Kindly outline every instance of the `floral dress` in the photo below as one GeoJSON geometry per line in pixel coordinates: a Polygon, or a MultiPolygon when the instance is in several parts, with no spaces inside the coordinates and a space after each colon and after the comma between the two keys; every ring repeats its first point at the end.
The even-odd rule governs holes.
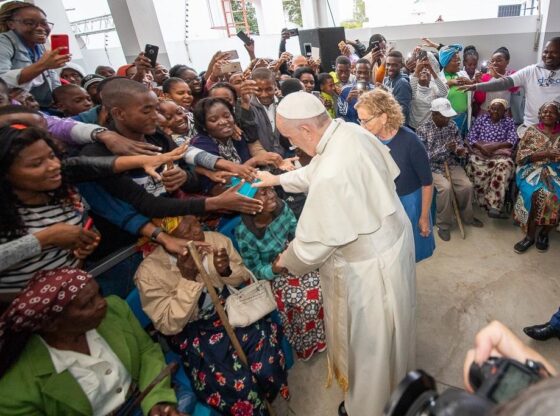
{"type": "Polygon", "coordinates": [[[285,335],[296,352],[297,357],[304,360],[311,358],[317,352],[326,350],[326,338],[323,319],[323,305],[318,272],[311,272],[299,277],[288,273],[277,275],[272,271],[272,263],[278,254],[282,252],[294,235],[297,222],[291,210],[285,203],[278,200],[278,208],[274,214],[275,218],[265,229],[259,229],[254,225],[253,216],[242,215],[242,222],[237,227],[235,231],[240,253],[246,266],[253,272],[258,279],[272,280],[272,285],[275,296],[285,335]]]}
{"type": "Polygon", "coordinates": [[[514,218],[525,230],[532,210],[536,225],[547,226],[554,226],[560,223],[560,163],[543,161],[535,162],[530,161],[531,155],[538,152],[547,151],[555,151],[560,152],[560,125],[549,137],[544,133],[539,125],[529,127],[521,140],[517,155],[517,162],[519,166],[516,175],[516,182],[519,189],[519,194],[515,205],[514,218]]]}
{"type": "MultiPolygon", "coordinates": [[[[264,416],[268,414],[263,397],[272,402],[278,393],[285,399],[289,399],[285,359],[279,343],[280,335],[276,324],[262,319],[247,327],[234,329],[248,360],[251,369],[246,368],[239,359],[220,320],[207,296],[201,296],[199,319],[186,325],[182,332],[170,338],[170,346],[182,356],[198,399],[225,415],[242,416],[264,416]]],[[[220,293],[220,298],[225,299],[229,294],[226,287],[220,293]]]]}
{"type": "MultiPolygon", "coordinates": [[[[511,157],[503,155],[495,155],[487,157],[480,154],[472,153],[466,166],[466,172],[473,184],[475,197],[480,207],[487,209],[493,208],[499,211],[503,206],[509,183],[514,174],[515,165],[511,157]]],[[[467,137],[468,143],[472,146],[476,143],[486,144],[491,143],[508,143],[515,147],[517,140],[517,135],[514,122],[511,117],[506,117],[494,124],[488,114],[483,114],[476,119],[467,137]]]]}

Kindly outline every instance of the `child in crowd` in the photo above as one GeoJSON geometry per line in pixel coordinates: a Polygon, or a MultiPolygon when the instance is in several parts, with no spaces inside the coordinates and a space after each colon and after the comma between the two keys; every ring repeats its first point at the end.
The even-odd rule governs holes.
{"type": "Polygon", "coordinates": [[[92,99],[85,89],[76,84],[67,84],[55,88],[53,92],[54,107],[62,112],[65,117],[75,116],[85,111],[90,110],[93,106],[92,99]]]}
{"type": "Polygon", "coordinates": [[[327,112],[331,118],[336,118],[335,104],[338,98],[335,92],[335,86],[333,77],[327,73],[322,73],[318,75],[318,80],[321,93],[321,97],[326,108],[327,112]]]}

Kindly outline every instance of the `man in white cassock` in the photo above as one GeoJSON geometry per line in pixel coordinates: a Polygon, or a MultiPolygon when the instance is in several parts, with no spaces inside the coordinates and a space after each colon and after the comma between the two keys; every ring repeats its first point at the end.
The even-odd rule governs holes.
{"type": "Polygon", "coordinates": [[[330,119],[321,102],[311,94],[299,92],[286,96],[277,107],[277,129],[296,146],[312,157],[310,165],[278,176],[261,171],[259,186],[282,186],[288,193],[306,192],[307,199],[297,226],[295,238],[288,247],[276,260],[276,266],[286,268],[297,276],[319,268],[324,305],[328,352],[329,378],[335,377],[346,394],[344,406],[350,416],[380,416],[392,391],[409,370],[414,369],[415,351],[415,321],[416,299],[414,245],[411,224],[397,196],[394,181],[399,171],[386,146],[364,129],[353,123],[330,119]]]}

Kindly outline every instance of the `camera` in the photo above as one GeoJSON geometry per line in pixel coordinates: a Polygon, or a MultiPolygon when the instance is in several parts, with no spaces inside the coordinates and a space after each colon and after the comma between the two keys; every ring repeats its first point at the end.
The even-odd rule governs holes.
{"type": "Polygon", "coordinates": [[[546,377],[546,371],[543,365],[530,359],[523,364],[515,360],[505,358],[491,357],[480,367],[474,362],[469,369],[469,381],[476,393],[472,394],[465,391],[451,388],[438,395],[434,378],[422,370],[410,371],[393,393],[384,410],[384,416],[481,416],[488,413],[490,409],[513,398],[522,390],[546,377]]]}

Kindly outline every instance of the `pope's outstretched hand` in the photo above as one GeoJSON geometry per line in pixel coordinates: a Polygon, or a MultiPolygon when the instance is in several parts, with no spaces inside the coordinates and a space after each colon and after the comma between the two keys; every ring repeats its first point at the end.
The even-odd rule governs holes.
{"type": "Polygon", "coordinates": [[[278,176],[274,175],[269,172],[265,171],[258,171],[257,173],[257,177],[260,181],[252,184],[252,187],[258,188],[267,187],[272,187],[280,185],[280,181],[278,176]]]}

